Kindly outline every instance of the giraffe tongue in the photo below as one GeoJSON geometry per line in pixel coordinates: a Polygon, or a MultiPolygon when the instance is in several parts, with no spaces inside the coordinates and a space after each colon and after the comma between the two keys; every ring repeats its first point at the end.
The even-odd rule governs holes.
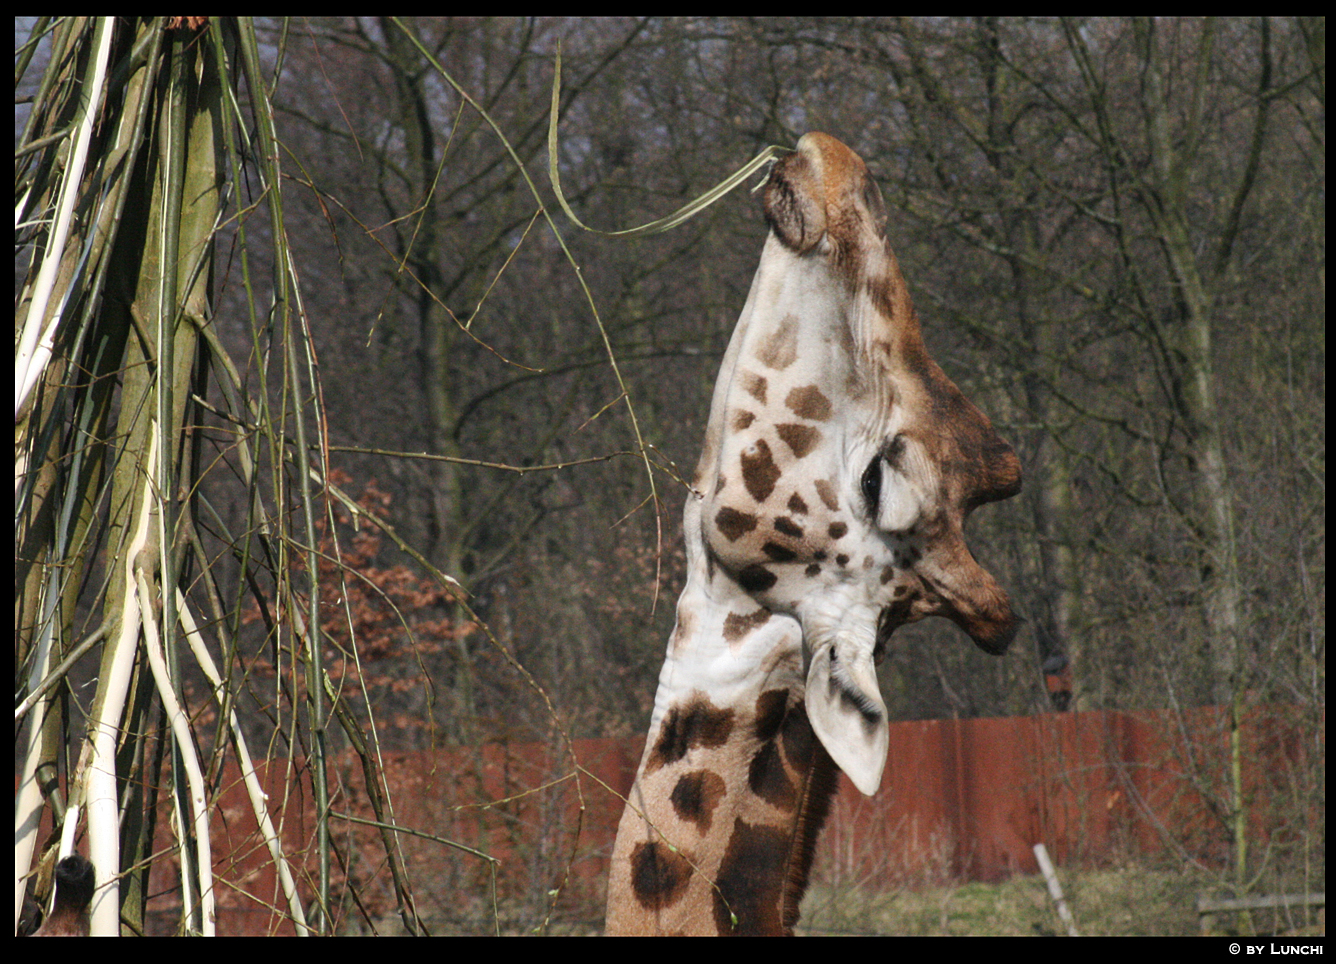
{"type": "Polygon", "coordinates": [[[806,694],[808,714],[816,734],[833,759],[860,791],[869,796],[875,793],[880,784],[888,748],[887,714],[879,689],[873,657],[875,639],[864,640],[852,634],[840,633],[830,642],[819,646],[813,654],[808,672],[806,694]]]}

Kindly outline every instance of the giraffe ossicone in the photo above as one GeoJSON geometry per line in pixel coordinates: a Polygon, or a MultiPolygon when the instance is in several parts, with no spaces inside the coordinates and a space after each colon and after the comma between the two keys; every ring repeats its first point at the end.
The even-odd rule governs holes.
{"type": "Polygon", "coordinates": [[[609,887],[608,928],[611,933],[783,933],[792,927],[839,767],[865,795],[877,791],[887,753],[887,715],[875,670],[895,628],[931,615],[947,616],[991,654],[1006,650],[1018,625],[1005,592],[969,551],[962,528],[974,507],[1018,493],[1022,475],[1014,452],[928,355],[904,280],[887,242],[882,197],[861,158],[830,136],[812,132],[773,168],[763,194],[770,235],[716,382],[703,450],[684,514],[688,572],[656,697],[645,754],[619,828],[609,887]]]}

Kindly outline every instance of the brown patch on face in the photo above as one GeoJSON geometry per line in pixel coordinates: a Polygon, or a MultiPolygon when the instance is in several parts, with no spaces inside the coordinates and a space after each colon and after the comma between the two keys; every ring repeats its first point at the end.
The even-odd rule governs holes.
{"type": "Polygon", "coordinates": [[[819,443],[822,437],[821,432],[815,428],[797,423],[784,423],[776,426],[776,432],[791,450],[796,458],[801,459],[811,452],[819,443]]]}
{"type": "Polygon", "coordinates": [[[678,817],[695,825],[702,834],[709,830],[716,807],[727,792],[725,782],[718,774],[704,770],[696,770],[682,776],[675,785],[669,799],[678,817]]]}
{"type": "Polygon", "coordinates": [[[766,377],[753,373],[743,371],[740,376],[742,386],[745,391],[763,404],[766,402],[767,382],[766,377]]]}
{"type": "Polygon", "coordinates": [[[820,479],[815,482],[815,487],[818,495],[825,506],[832,511],[839,511],[839,499],[833,483],[827,479],[820,479]]]}
{"type": "Polygon", "coordinates": [[[821,570],[821,565],[814,563],[809,565],[808,565],[804,571],[805,576],[809,578],[813,578],[820,574],[821,570]]]}
{"type": "Polygon", "coordinates": [[[803,529],[790,519],[782,516],[774,519],[774,528],[778,532],[796,539],[801,539],[804,534],[803,529]]]}
{"type": "Polygon", "coordinates": [[[741,465],[744,484],[748,491],[758,503],[763,503],[769,498],[782,472],[775,462],[768,444],[764,439],[759,439],[751,450],[744,450],[741,456],[741,465]]]}
{"type": "Polygon", "coordinates": [[[756,416],[752,412],[740,409],[734,411],[732,422],[732,429],[739,432],[746,430],[753,422],[756,416]]]}
{"type": "Polygon", "coordinates": [[[789,562],[796,558],[797,553],[791,549],[773,542],[767,542],[762,546],[762,550],[772,561],[779,562],[789,562]]]}
{"type": "Polygon", "coordinates": [[[731,642],[738,640],[766,623],[771,615],[771,611],[764,609],[757,609],[756,611],[746,616],[730,613],[725,618],[723,634],[726,641],[731,642]]]}
{"type": "Polygon", "coordinates": [[[842,538],[847,534],[848,530],[847,524],[840,522],[835,522],[830,525],[828,529],[828,533],[831,538],[837,540],[842,538]]]}
{"type": "Polygon", "coordinates": [[[680,761],[692,748],[711,748],[723,745],[731,735],[735,715],[733,709],[719,709],[703,697],[697,697],[684,706],[672,708],[664,719],[656,745],[645,767],[645,773],[651,773],[665,765],[680,761]]]}
{"type": "Polygon", "coordinates": [[[808,507],[805,501],[795,492],[790,498],[787,504],[789,511],[795,514],[804,515],[808,513],[808,507]]]}
{"type": "Polygon", "coordinates": [[[642,842],[635,845],[631,857],[631,884],[633,893],[642,907],[655,912],[665,910],[681,899],[687,888],[692,871],[688,858],[671,850],[661,840],[650,843],[642,842]]]}
{"type": "Polygon", "coordinates": [[[741,512],[730,507],[722,507],[715,517],[715,524],[719,532],[732,542],[754,530],[758,523],[758,517],[753,514],[741,512]]]}
{"type": "Polygon", "coordinates": [[[790,843],[788,834],[776,828],[751,825],[737,817],[720,867],[713,898],[715,922],[721,934],[744,936],[778,935],[785,933],[781,908],[786,864],[790,843]]]}
{"type": "Polygon", "coordinates": [[[796,359],[798,318],[790,313],[784,317],[773,334],[760,345],[755,353],[757,358],[768,367],[774,370],[784,370],[796,359]]]}
{"type": "Polygon", "coordinates": [[[849,556],[846,554],[837,554],[835,562],[836,560],[837,565],[843,568],[847,567],[849,560],[849,556]]]}
{"type": "Polygon", "coordinates": [[[814,421],[824,421],[829,419],[832,413],[832,405],[816,385],[811,385],[792,389],[786,398],[785,402],[788,408],[801,417],[814,421]]]}

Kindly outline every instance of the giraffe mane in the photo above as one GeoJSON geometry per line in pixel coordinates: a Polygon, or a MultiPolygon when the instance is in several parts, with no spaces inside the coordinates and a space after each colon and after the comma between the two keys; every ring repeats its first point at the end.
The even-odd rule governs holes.
{"type": "Polygon", "coordinates": [[[801,901],[807,889],[820,831],[826,822],[838,786],[839,770],[821,742],[812,734],[813,753],[812,764],[805,781],[791,848],[784,876],[782,925],[786,933],[791,933],[798,920],[801,901]]]}

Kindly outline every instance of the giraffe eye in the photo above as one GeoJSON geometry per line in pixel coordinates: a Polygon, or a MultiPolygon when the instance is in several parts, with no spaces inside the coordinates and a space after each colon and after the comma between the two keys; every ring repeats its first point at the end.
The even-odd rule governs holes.
{"type": "Polygon", "coordinates": [[[869,463],[863,474],[861,481],[861,490],[869,511],[875,517],[878,511],[881,491],[882,477],[881,457],[879,453],[869,463]]]}

